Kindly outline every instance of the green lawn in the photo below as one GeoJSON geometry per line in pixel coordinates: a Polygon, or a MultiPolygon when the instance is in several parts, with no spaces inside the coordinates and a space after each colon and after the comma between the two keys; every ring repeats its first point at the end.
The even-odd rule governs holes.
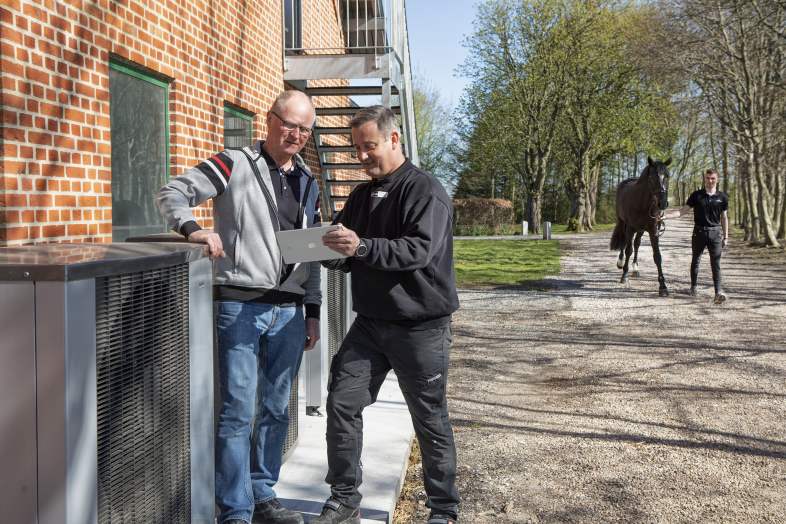
{"type": "Polygon", "coordinates": [[[560,266],[559,262],[560,252],[558,241],[525,240],[454,240],[454,260],[458,287],[520,285],[538,281],[549,275],[558,274],[560,266]]]}
{"type": "MultiPolygon", "coordinates": [[[[587,233],[613,231],[615,224],[611,223],[612,224],[595,224],[593,231],[587,231],[583,233],[587,233]]],[[[575,233],[567,230],[567,224],[552,224],[552,234],[558,234],[575,233]]]]}

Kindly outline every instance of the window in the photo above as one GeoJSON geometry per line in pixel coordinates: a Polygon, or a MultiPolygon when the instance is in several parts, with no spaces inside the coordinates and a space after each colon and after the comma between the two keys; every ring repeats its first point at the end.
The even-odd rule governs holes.
{"type": "Polygon", "coordinates": [[[249,146],[252,144],[253,114],[238,108],[225,104],[224,109],[224,148],[233,148],[249,146]]]}
{"type": "Polygon", "coordinates": [[[110,86],[110,103],[112,190],[112,211],[113,241],[122,241],[131,236],[165,232],[167,228],[155,205],[155,196],[168,179],[169,153],[168,118],[168,84],[160,79],[125,64],[111,61],[109,74],[110,86]]]}
{"type": "Polygon", "coordinates": [[[284,46],[285,50],[295,50],[296,52],[302,48],[301,6],[301,0],[283,0],[284,6],[284,46]]]}

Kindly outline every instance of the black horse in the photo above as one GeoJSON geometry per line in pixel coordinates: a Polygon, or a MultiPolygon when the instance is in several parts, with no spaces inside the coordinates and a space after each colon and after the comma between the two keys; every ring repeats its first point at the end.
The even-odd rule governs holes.
{"type": "Polygon", "coordinates": [[[633,264],[633,276],[638,276],[638,251],[644,231],[649,233],[655,263],[658,270],[659,292],[660,296],[669,296],[662,269],[662,259],[659,247],[659,238],[664,226],[662,215],[668,204],[668,187],[670,175],[667,168],[671,161],[670,158],[664,162],[656,161],[648,157],[647,164],[640,177],[624,180],[617,186],[616,203],[617,221],[610,242],[610,250],[619,251],[617,267],[624,271],[620,283],[627,283],[630,256],[635,246],[635,254],[633,264]]]}

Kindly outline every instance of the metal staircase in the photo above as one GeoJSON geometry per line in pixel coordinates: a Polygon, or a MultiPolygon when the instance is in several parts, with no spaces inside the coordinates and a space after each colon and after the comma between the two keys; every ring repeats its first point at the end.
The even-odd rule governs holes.
{"type": "Polygon", "coordinates": [[[354,154],[349,125],[352,116],[363,106],[381,104],[391,108],[399,117],[405,151],[411,160],[417,164],[417,146],[415,136],[408,40],[406,29],[405,0],[339,0],[335,4],[340,23],[331,28],[322,26],[323,20],[286,19],[301,15],[300,1],[283,0],[285,17],[284,80],[312,97],[316,108],[317,120],[314,132],[314,144],[321,168],[321,180],[323,220],[328,221],[340,210],[352,189],[358,184],[368,180],[354,154]],[[318,27],[314,33],[318,38],[305,34],[300,35],[296,32],[303,26],[318,27]]]}

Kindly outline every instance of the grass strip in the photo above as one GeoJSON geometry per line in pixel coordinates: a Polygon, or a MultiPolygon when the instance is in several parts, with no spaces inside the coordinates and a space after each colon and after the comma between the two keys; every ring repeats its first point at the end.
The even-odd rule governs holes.
{"type": "Polygon", "coordinates": [[[550,241],[534,240],[454,240],[454,262],[458,287],[491,286],[509,286],[522,285],[541,280],[546,276],[559,273],[560,265],[559,261],[560,255],[559,243],[555,240],[550,241]]]}

